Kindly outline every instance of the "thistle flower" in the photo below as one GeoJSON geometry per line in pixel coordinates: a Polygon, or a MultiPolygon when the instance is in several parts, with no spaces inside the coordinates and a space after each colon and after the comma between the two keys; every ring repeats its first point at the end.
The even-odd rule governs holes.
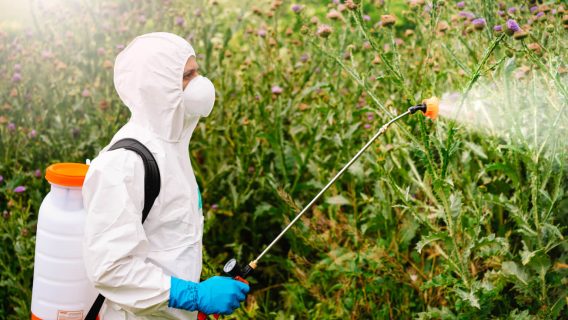
{"type": "Polygon", "coordinates": [[[366,129],[370,129],[371,127],[371,125],[367,123],[364,125],[365,130],[366,129]]]}
{"type": "Polygon", "coordinates": [[[511,35],[518,31],[522,30],[521,29],[517,22],[515,20],[511,19],[510,19],[508,21],[507,19],[506,25],[507,29],[506,30],[507,34],[511,35]]]}
{"type": "Polygon", "coordinates": [[[465,7],[465,2],[463,1],[461,1],[457,3],[457,8],[461,9],[465,7]]]}
{"type": "Polygon", "coordinates": [[[26,190],[25,186],[16,186],[18,187],[14,188],[13,192],[18,193],[22,193],[26,190]]]}
{"type": "Polygon", "coordinates": [[[178,26],[184,26],[185,22],[185,19],[183,17],[179,16],[175,18],[175,24],[178,26]]]}
{"type": "Polygon", "coordinates": [[[213,210],[217,210],[218,209],[218,205],[215,203],[211,205],[211,209],[213,210]]]}
{"type": "Polygon", "coordinates": [[[355,10],[357,8],[357,4],[354,3],[353,0],[346,0],[345,3],[346,7],[350,10],[355,10]]]}
{"type": "Polygon", "coordinates": [[[33,129],[28,133],[28,137],[33,139],[34,138],[37,136],[37,133],[35,129],[33,129]]]}
{"type": "Polygon", "coordinates": [[[393,25],[396,23],[396,17],[392,15],[382,15],[381,18],[381,25],[385,27],[393,25]]]}
{"type": "Polygon", "coordinates": [[[21,71],[21,65],[19,64],[15,64],[14,67],[14,71],[18,72],[21,71]]]}
{"type": "Polygon", "coordinates": [[[505,14],[505,12],[501,10],[498,10],[497,13],[500,17],[503,17],[505,14]]]}
{"type": "Polygon", "coordinates": [[[4,180],[4,178],[1,174],[0,176],[0,182],[1,184],[4,180]]]}
{"type": "Polygon", "coordinates": [[[542,17],[545,16],[545,13],[541,11],[542,12],[538,12],[536,15],[536,17],[537,19],[542,17]]]}
{"type": "Polygon", "coordinates": [[[518,40],[526,38],[528,35],[528,33],[522,30],[518,30],[520,31],[516,31],[513,36],[514,38],[514,39],[518,40]]]}
{"type": "Polygon", "coordinates": [[[516,13],[518,10],[516,7],[512,7],[508,9],[507,12],[512,15],[516,13]]]}
{"type": "Polygon", "coordinates": [[[540,55],[542,53],[542,49],[540,45],[537,43],[531,43],[527,45],[528,49],[534,52],[535,54],[540,55]]]}
{"type": "Polygon", "coordinates": [[[266,29],[260,28],[262,29],[260,29],[257,31],[257,35],[261,37],[266,37],[267,33],[266,29]]]}
{"type": "Polygon", "coordinates": [[[332,32],[333,30],[331,27],[331,26],[324,24],[320,24],[318,27],[316,34],[321,37],[323,38],[327,38],[332,32]]]}
{"type": "Polygon", "coordinates": [[[538,10],[538,6],[533,6],[530,8],[530,12],[533,13],[538,10]]]}
{"type": "Polygon", "coordinates": [[[333,20],[337,20],[341,18],[341,13],[336,10],[333,9],[325,16],[329,19],[333,20]]]}
{"type": "Polygon", "coordinates": [[[276,95],[280,95],[283,91],[283,89],[277,85],[274,85],[273,87],[272,85],[271,92],[276,95]]]}
{"type": "Polygon", "coordinates": [[[20,73],[19,72],[15,72],[13,75],[12,80],[12,82],[16,83],[21,81],[22,78],[20,73]]]}
{"type": "Polygon", "coordinates": [[[486,20],[483,18],[477,18],[472,21],[473,27],[477,30],[483,30],[486,25],[486,20]]]}
{"type": "Polygon", "coordinates": [[[80,94],[84,97],[88,97],[92,95],[91,94],[89,90],[85,88],[82,92],[82,94],[80,94]]]}
{"type": "Polygon", "coordinates": [[[471,20],[475,18],[475,15],[471,12],[466,11],[462,11],[458,13],[459,16],[468,20],[471,20]]]}
{"type": "Polygon", "coordinates": [[[11,122],[7,124],[7,127],[8,131],[12,132],[16,130],[16,125],[12,122],[11,122]]]}
{"type": "Polygon", "coordinates": [[[372,18],[368,15],[364,15],[362,17],[364,22],[365,21],[370,21],[371,19],[372,18]]]}
{"type": "Polygon", "coordinates": [[[41,178],[42,174],[41,170],[40,169],[36,169],[34,173],[34,176],[37,178],[41,178]]]}
{"type": "Polygon", "coordinates": [[[294,4],[293,6],[292,4],[291,10],[295,13],[299,13],[303,10],[303,6],[302,6],[298,4],[294,4]]]}
{"type": "Polygon", "coordinates": [[[125,45],[123,44],[117,44],[116,46],[116,50],[118,51],[122,51],[125,47],[125,45]]]}
{"type": "Polygon", "coordinates": [[[496,32],[502,32],[503,30],[502,26],[501,25],[497,25],[493,27],[493,30],[496,32]]]}
{"type": "Polygon", "coordinates": [[[145,15],[140,15],[138,18],[138,22],[142,24],[144,24],[146,22],[146,18],[145,15]]]}

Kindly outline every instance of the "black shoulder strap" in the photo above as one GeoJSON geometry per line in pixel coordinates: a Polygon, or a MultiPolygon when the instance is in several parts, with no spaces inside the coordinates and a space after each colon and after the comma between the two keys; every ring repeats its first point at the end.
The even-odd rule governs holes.
{"type": "MultiPolygon", "coordinates": [[[[126,138],[118,141],[109,148],[109,151],[122,148],[136,152],[143,160],[145,172],[144,181],[144,207],[142,213],[142,224],[145,221],[160,191],[160,177],[159,168],[152,154],[143,144],[136,140],[131,138],[126,138]]],[[[105,297],[99,294],[96,299],[85,318],[85,320],[96,320],[105,299],[105,297]]]]}

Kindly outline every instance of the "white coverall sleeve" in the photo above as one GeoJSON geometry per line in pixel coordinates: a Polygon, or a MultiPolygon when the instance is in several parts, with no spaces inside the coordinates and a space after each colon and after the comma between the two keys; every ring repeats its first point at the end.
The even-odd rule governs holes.
{"type": "Polygon", "coordinates": [[[167,309],[170,289],[170,276],[165,274],[161,268],[145,260],[148,243],[141,221],[144,198],[144,169],[142,159],[134,152],[122,149],[101,153],[91,164],[85,179],[82,192],[87,215],[83,251],[87,275],[98,291],[109,300],[135,315],[158,315],[167,309]]]}

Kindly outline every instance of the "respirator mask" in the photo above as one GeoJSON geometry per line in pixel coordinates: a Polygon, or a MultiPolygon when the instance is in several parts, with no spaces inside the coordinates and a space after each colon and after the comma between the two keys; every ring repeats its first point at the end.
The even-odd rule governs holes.
{"type": "Polygon", "coordinates": [[[183,104],[186,117],[206,117],[211,113],[215,100],[215,89],[213,83],[208,78],[198,75],[190,81],[183,92],[183,104]]]}

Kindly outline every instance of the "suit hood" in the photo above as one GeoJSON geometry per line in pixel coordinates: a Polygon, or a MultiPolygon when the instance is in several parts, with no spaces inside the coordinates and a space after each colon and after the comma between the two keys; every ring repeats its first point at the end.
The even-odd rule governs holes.
{"type": "Polygon", "coordinates": [[[182,79],[185,65],[189,57],[195,56],[195,52],[191,45],[184,39],[174,34],[163,32],[155,32],[136,37],[116,58],[114,66],[114,82],[115,88],[120,98],[132,113],[129,122],[151,131],[161,139],[170,142],[189,142],[191,134],[197,123],[184,118],[182,79]]]}

